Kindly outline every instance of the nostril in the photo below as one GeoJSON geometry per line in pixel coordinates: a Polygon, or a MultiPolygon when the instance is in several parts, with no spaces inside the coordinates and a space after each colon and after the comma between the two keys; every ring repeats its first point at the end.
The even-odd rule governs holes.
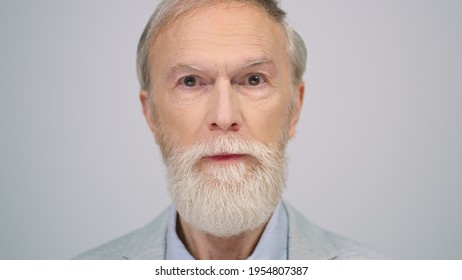
{"type": "Polygon", "coordinates": [[[232,123],[230,127],[233,129],[239,129],[239,124],[237,123],[232,123]]]}
{"type": "Polygon", "coordinates": [[[214,122],[209,124],[209,129],[212,130],[232,131],[236,131],[240,129],[240,125],[236,122],[228,124],[222,123],[222,124],[214,122]]]}

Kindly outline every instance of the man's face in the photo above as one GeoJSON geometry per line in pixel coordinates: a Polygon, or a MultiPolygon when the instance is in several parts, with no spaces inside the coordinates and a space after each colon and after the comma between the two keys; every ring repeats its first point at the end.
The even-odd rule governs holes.
{"type": "MultiPolygon", "coordinates": [[[[289,105],[292,100],[290,69],[285,36],[278,24],[273,22],[257,7],[241,4],[225,5],[221,4],[204,9],[189,14],[162,30],[152,47],[151,74],[153,100],[159,119],[163,124],[166,133],[178,144],[187,145],[209,138],[216,134],[235,133],[245,138],[253,139],[265,143],[274,143],[286,118],[289,105]]],[[[289,137],[295,132],[292,124],[289,137]]],[[[294,116],[293,124],[298,116],[294,116]]]]}
{"type": "MultiPolygon", "coordinates": [[[[283,169],[283,150],[287,139],[293,136],[303,97],[303,85],[291,85],[291,74],[286,39],[279,25],[273,21],[257,7],[250,4],[218,4],[189,13],[162,29],[151,48],[151,89],[154,108],[150,108],[147,92],[141,91],[141,97],[145,115],[153,133],[162,150],[170,175],[175,172],[171,159],[182,156],[179,150],[215,139],[229,137],[226,141],[213,142],[214,148],[184,167],[185,172],[197,168],[201,174],[195,183],[211,182],[214,190],[227,184],[236,189],[233,177],[252,177],[251,173],[260,168],[252,165],[265,165],[259,157],[268,158],[274,155],[273,162],[281,161],[279,169],[283,169]],[[225,176],[230,178],[227,183],[220,179],[207,181],[200,176],[214,173],[215,177],[225,176]],[[236,144],[235,152],[227,150],[227,146],[232,146],[241,140],[251,142],[241,146],[236,144]],[[260,147],[249,149],[249,155],[243,147],[251,146],[256,142],[260,147]],[[265,147],[271,147],[276,150],[269,149],[265,155],[265,147]],[[288,113],[292,104],[293,114],[288,113]]],[[[250,179],[246,184],[262,181],[261,193],[272,186],[267,186],[268,178],[274,170],[267,172],[263,170],[257,179],[250,179]]],[[[273,204],[280,198],[280,192],[276,193],[269,204],[273,204]]],[[[177,183],[177,188],[187,189],[188,182],[177,183]]],[[[174,164],[178,165],[190,159],[181,159],[174,164]]],[[[231,198],[220,204],[229,204],[231,200],[239,200],[231,198]]],[[[204,202],[220,199],[216,197],[204,200],[204,202]]],[[[203,190],[204,195],[210,193],[210,190],[203,190]]],[[[184,201],[191,201],[191,197],[186,197],[184,201]]],[[[284,183],[274,181],[278,186],[284,183]]],[[[249,196],[262,196],[255,193],[249,196]]],[[[178,209],[180,214],[188,215],[178,209]]],[[[248,207],[238,206],[234,209],[248,207]]],[[[185,174],[184,177],[195,177],[185,174]]],[[[190,192],[184,196],[191,196],[190,192]]]]}

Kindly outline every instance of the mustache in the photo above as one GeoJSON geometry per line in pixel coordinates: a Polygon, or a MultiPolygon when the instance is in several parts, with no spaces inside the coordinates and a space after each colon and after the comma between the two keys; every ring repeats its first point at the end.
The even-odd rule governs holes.
{"type": "Polygon", "coordinates": [[[230,134],[226,135],[222,135],[211,138],[177,149],[174,154],[173,158],[177,163],[186,161],[191,162],[197,161],[204,157],[205,157],[223,154],[240,154],[252,157],[260,161],[268,158],[268,156],[275,153],[275,149],[261,142],[249,139],[246,139],[240,136],[230,134]]]}

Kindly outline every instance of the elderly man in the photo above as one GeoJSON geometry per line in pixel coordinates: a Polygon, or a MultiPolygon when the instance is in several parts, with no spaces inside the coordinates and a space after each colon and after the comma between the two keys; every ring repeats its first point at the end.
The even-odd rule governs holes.
{"type": "Polygon", "coordinates": [[[139,42],[137,62],[141,88],[140,97],[144,114],[150,129],[161,150],[168,171],[169,191],[174,204],[151,223],[141,229],[79,256],[85,259],[316,259],[375,258],[381,255],[356,243],[314,226],[288,204],[280,201],[285,185],[285,148],[288,140],[294,136],[302,105],[304,92],[303,76],[306,60],[306,50],[302,39],[285,21],[285,13],[274,0],[166,0],[161,3],[151,17],[139,42]]]}

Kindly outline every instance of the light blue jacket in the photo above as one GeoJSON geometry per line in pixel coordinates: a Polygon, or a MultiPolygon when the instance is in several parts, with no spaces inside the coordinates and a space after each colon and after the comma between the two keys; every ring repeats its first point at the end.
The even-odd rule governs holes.
{"type": "MultiPolygon", "coordinates": [[[[285,201],[283,204],[287,211],[289,223],[288,258],[294,260],[316,260],[339,259],[379,259],[384,258],[382,254],[372,249],[353,241],[322,229],[313,224],[289,204],[285,201]]],[[[161,260],[165,259],[166,249],[166,235],[168,219],[169,214],[167,209],[149,224],[142,228],[80,255],[75,259],[107,259],[111,260],[122,259],[130,259],[141,260],[145,259],[156,260],[161,260]]]]}

